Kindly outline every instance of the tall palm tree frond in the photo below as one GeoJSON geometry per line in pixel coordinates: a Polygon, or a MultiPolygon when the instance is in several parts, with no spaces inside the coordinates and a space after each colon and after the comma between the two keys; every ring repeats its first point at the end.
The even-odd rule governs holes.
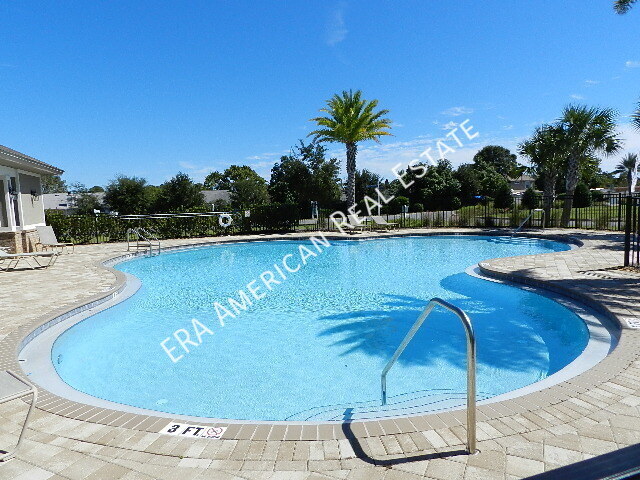
{"type": "Polygon", "coordinates": [[[567,158],[565,182],[567,194],[564,205],[560,226],[565,227],[569,225],[574,193],[580,177],[580,172],[588,160],[595,158],[600,154],[610,155],[617,152],[622,147],[622,142],[616,131],[616,112],[612,109],[591,107],[575,105],[570,105],[565,108],[561,117],[558,121],[558,125],[561,130],[567,158]]]}
{"type": "Polygon", "coordinates": [[[636,1],[637,0],[616,0],[614,3],[614,10],[619,14],[624,14],[628,12],[636,1]]]}
{"type": "Polygon", "coordinates": [[[638,130],[640,130],[640,102],[638,102],[635,112],[631,115],[631,122],[634,127],[638,130]]]}
{"type": "Polygon", "coordinates": [[[368,101],[362,98],[361,90],[355,92],[351,91],[343,91],[341,95],[336,94],[326,102],[326,106],[319,110],[327,115],[310,119],[320,127],[308,134],[313,137],[314,141],[344,143],[347,151],[347,200],[350,205],[355,205],[355,180],[357,145],[361,141],[373,140],[379,143],[382,136],[391,135],[389,131],[392,121],[384,116],[390,112],[385,109],[377,110],[378,100],[368,101]]]}
{"type": "Polygon", "coordinates": [[[638,156],[634,153],[628,153],[616,166],[615,170],[611,173],[617,174],[626,173],[631,170],[635,170],[638,160],[638,156]]]}

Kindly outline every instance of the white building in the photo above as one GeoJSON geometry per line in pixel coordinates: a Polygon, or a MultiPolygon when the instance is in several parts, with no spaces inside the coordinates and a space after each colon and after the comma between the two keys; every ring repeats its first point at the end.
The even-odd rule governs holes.
{"type": "Polygon", "coordinates": [[[0,145],[0,247],[8,247],[13,252],[34,251],[37,240],[36,226],[45,226],[44,204],[42,194],[41,175],[60,175],[64,171],[34,158],[0,145]]]}

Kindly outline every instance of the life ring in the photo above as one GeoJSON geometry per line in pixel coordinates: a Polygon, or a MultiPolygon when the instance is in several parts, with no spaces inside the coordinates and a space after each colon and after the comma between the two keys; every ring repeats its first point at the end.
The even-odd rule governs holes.
{"type": "Polygon", "coordinates": [[[221,214],[218,221],[220,226],[226,228],[230,226],[233,222],[232,216],[228,214],[221,214]]]}

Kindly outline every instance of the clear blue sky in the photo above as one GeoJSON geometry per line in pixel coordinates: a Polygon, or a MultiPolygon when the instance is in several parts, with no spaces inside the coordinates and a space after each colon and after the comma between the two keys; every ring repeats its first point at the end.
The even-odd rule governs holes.
{"type": "MultiPolygon", "coordinates": [[[[469,161],[479,146],[494,142],[512,148],[539,123],[556,119],[564,106],[572,101],[615,108],[627,116],[640,96],[640,4],[624,17],[613,13],[611,0],[498,0],[443,2],[434,0],[372,1],[159,1],[49,2],[0,0],[0,143],[65,169],[65,179],[93,185],[105,183],[119,173],[146,177],[151,183],[160,183],[182,170],[200,181],[208,171],[234,164],[249,164],[266,176],[273,162],[312,129],[309,120],[333,93],[346,89],[362,89],[366,98],[377,98],[397,125],[381,147],[364,144],[358,164],[389,176],[389,169],[398,161],[408,161],[444,132],[443,125],[468,118],[481,136],[451,156],[455,163],[469,161]]],[[[630,149],[640,150],[640,141],[627,125],[621,125],[630,149]]],[[[330,147],[341,159],[345,156],[338,146],[330,147]]]]}

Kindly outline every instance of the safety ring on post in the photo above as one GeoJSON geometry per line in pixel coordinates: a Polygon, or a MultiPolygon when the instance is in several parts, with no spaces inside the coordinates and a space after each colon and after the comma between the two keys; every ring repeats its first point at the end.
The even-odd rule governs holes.
{"type": "Polygon", "coordinates": [[[221,214],[218,221],[220,226],[226,228],[230,226],[233,222],[232,216],[228,214],[221,214]]]}

